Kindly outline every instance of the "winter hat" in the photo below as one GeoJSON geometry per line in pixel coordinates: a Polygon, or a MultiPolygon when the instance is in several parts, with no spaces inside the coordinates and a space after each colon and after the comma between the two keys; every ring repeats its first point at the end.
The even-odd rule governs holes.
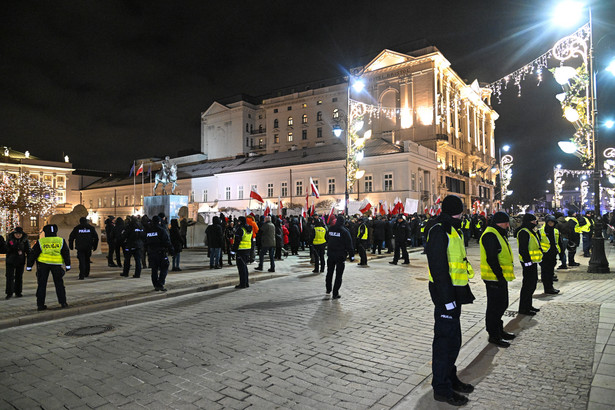
{"type": "Polygon", "coordinates": [[[53,224],[49,225],[45,225],[43,228],[43,232],[45,233],[45,237],[52,237],[57,236],[58,229],[57,225],[53,224]]]}
{"type": "Polygon", "coordinates": [[[525,213],[522,219],[522,224],[525,225],[526,225],[537,219],[536,216],[530,213],[525,213]]]}
{"type": "Polygon", "coordinates": [[[557,220],[555,216],[551,215],[547,215],[545,218],[545,222],[547,223],[549,222],[553,222],[557,223],[557,220]]]}
{"type": "Polygon", "coordinates": [[[22,227],[21,226],[17,226],[14,230],[14,233],[19,233],[23,234],[24,232],[22,227]]]}
{"type": "Polygon", "coordinates": [[[463,203],[461,199],[457,196],[453,195],[448,195],[443,199],[442,204],[442,212],[451,215],[457,215],[463,213],[463,203]]]}
{"type": "Polygon", "coordinates": [[[506,212],[500,211],[498,212],[497,212],[493,215],[492,222],[495,224],[499,223],[503,223],[510,222],[510,220],[509,216],[506,212]]]}
{"type": "Polygon", "coordinates": [[[85,217],[81,217],[79,220],[80,224],[84,225],[87,224],[87,218],[85,217]]]}

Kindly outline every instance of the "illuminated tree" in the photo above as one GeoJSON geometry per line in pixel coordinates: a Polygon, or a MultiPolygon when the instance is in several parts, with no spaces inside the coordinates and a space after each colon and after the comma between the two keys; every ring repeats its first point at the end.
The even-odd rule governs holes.
{"type": "Polygon", "coordinates": [[[11,213],[17,211],[19,215],[24,216],[29,215],[45,217],[51,214],[55,210],[56,202],[56,190],[52,187],[26,173],[21,173],[17,175],[6,172],[2,172],[0,186],[0,208],[11,213]]]}

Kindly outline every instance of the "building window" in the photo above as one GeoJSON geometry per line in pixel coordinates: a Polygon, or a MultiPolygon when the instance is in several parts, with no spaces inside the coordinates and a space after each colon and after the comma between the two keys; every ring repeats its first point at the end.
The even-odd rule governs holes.
{"type": "Polygon", "coordinates": [[[307,130],[305,129],[303,130],[302,131],[302,140],[307,140],[307,130]]]}
{"type": "Polygon", "coordinates": [[[364,177],[364,190],[366,193],[371,192],[373,192],[373,176],[369,175],[364,177]]]}
{"type": "Polygon", "coordinates": [[[274,119],[274,122],[273,127],[275,128],[279,128],[279,121],[278,119],[274,119]]]}
{"type": "Polygon", "coordinates": [[[288,183],[286,182],[282,182],[281,185],[281,197],[287,197],[288,195],[288,183]]]}
{"type": "Polygon", "coordinates": [[[274,134],[274,144],[279,144],[280,140],[279,138],[279,134],[274,134]]]}
{"type": "Polygon", "coordinates": [[[64,203],[64,192],[60,191],[56,191],[56,202],[60,204],[63,203],[64,203]]]}
{"type": "Polygon", "coordinates": [[[293,117],[291,116],[289,117],[288,118],[288,126],[293,126],[294,120],[293,122],[293,117]]]}
{"type": "Polygon", "coordinates": [[[263,148],[264,146],[264,142],[263,138],[259,138],[258,141],[258,146],[259,148],[263,148]]]}
{"type": "Polygon", "coordinates": [[[98,198],[98,207],[99,209],[102,205],[102,201],[101,198],[98,198]]]}
{"type": "Polygon", "coordinates": [[[93,207],[93,200],[90,199],[89,202],[89,208],[92,209],[93,207]]]}
{"type": "Polygon", "coordinates": [[[115,197],[111,197],[110,206],[114,207],[115,205],[115,197]]]}
{"type": "Polygon", "coordinates": [[[136,205],[135,201],[135,197],[133,194],[131,197],[132,201],[132,205],[134,206],[136,205]]]}
{"type": "Polygon", "coordinates": [[[129,206],[129,199],[128,195],[125,195],[124,198],[124,206],[129,206]]]}
{"type": "Polygon", "coordinates": [[[320,191],[319,186],[319,180],[317,179],[315,180],[313,180],[315,186],[317,191],[320,191]]]}
{"type": "Polygon", "coordinates": [[[308,119],[307,114],[303,114],[302,119],[302,124],[306,124],[308,123],[308,119]]]}
{"type": "Polygon", "coordinates": [[[243,199],[243,186],[238,186],[238,199],[243,199]]]}
{"type": "Polygon", "coordinates": [[[302,196],[303,194],[303,186],[302,181],[296,181],[296,195],[298,196],[302,196]]]}
{"type": "Polygon", "coordinates": [[[322,128],[323,127],[318,127],[317,130],[317,138],[321,138],[323,137],[322,128]]]}
{"type": "Polygon", "coordinates": [[[292,132],[288,132],[288,134],[287,138],[288,142],[292,142],[293,140],[293,134],[292,132]]]}
{"type": "Polygon", "coordinates": [[[322,100],[318,100],[317,103],[317,105],[322,105],[322,100]]]}
{"type": "Polygon", "coordinates": [[[391,174],[385,174],[384,177],[384,191],[392,191],[393,189],[393,175],[391,174]]]}
{"type": "MultiPolygon", "coordinates": [[[[465,194],[465,181],[459,180],[454,178],[446,177],[446,182],[447,190],[450,192],[465,194]]],[[[481,188],[483,187],[478,187],[481,188]]]]}
{"type": "Polygon", "coordinates": [[[328,194],[335,194],[335,179],[333,178],[329,178],[328,181],[328,194]]]}
{"type": "Polygon", "coordinates": [[[307,108],[307,103],[303,103],[302,106],[302,108],[307,108]]]}
{"type": "Polygon", "coordinates": [[[337,102],[338,100],[337,96],[336,98],[335,96],[333,99],[332,97],[332,102],[337,102]]]}
{"type": "Polygon", "coordinates": [[[250,142],[248,137],[246,137],[246,147],[249,147],[250,146],[250,142]]]}
{"type": "Polygon", "coordinates": [[[318,111],[317,114],[317,121],[322,121],[322,111],[318,111]]]}
{"type": "Polygon", "coordinates": [[[190,193],[189,201],[192,203],[196,202],[195,201],[195,195],[194,190],[191,190],[190,193]]]}
{"type": "Polygon", "coordinates": [[[287,109],[287,111],[291,111],[292,110],[292,106],[288,106],[287,109]]]}
{"type": "Polygon", "coordinates": [[[276,107],[273,112],[276,113],[278,113],[278,109],[276,107]]]}
{"type": "Polygon", "coordinates": [[[107,198],[103,198],[103,207],[105,207],[106,209],[107,205],[107,198]]]}
{"type": "Polygon", "coordinates": [[[415,172],[411,172],[411,189],[412,191],[416,191],[416,174],[415,172]]]}
{"type": "Polygon", "coordinates": [[[208,198],[207,199],[208,195],[208,194],[207,190],[203,190],[202,193],[202,202],[207,202],[208,198]]]}
{"type": "Polygon", "coordinates": [[[30,227],[38,227],[38,218],[35,216],[31,216],[30,219],[30,227]]]}
{"type": "Polygon", "coordinates": [[[267,197],[273,197],[274,195],[274,187],[273,183],[268,183],[267,188],[267,197]]]}
{"type": "Polygon", "coordinates": [[[250,124],[246,123],[246,133],[249,132],[249,125],[250,124]]]}
{"type": "Polygon", "coordinates": [[[339,109],[335,108],[337,109],[334,109],[333,114],[333,118],[335,119],[339,119],[339,109]]]}
{"type": "Polygon", "coordinates": [[[231,198],[231,187],[229,186],[228,185],[225,189],[225,198],[226,200],[230,200],[231,198]]]}
{"type": "Polygon", "coordinates": [[[65,187],[64,181],[65,181],[63,176],[59,176],[57,177],[56,178],[56,187],[59,189],[64,189],[65,187]]]}

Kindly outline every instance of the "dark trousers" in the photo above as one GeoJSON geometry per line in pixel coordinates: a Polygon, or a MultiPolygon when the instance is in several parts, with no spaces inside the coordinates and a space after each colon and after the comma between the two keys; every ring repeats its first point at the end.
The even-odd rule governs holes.
{"type": "Polygon", "coordinates": [[[591,239],[592,233],[590,232],[583,232],[582,234],[583,248],[583,252],[585,256],[590,255],[591,239]]]}
{"type": "Polygon", "coordinates": [[[530,266],[522,266],[523,281],[520,293],[519,308],[519,312],[525,312],[529,311],[532,307],[532,300],[533,294],[536,289],[538,277],[538,265],[534,263],[530,266]]]}
{"type": "Polygon", "coordinates": [[[325,281],[326,289],[327,294],[333,290],[333,296],[339,295],[339,289],[341,288],[342,282],[343,273],[345,268],[345,256],[329,256],[327,262],[327,272],[325,281]],[[334,282],[332,287],[333,275],[334,271],[336,273],[334,282]]]}
{"type": "Polygon", "coordinates": [[[469,245],[469,240],[471,236],[471,233],[469,229],[464,229],[462,230],[463,234],[465,248],[466,247],[469,245]]]}
{"type": "Polygon", "coordinates": [[[239,278],[239,287],[249,287],[249,274],[247,265],[250,257],[250,249],[246,249],[244,250],[238,250],[236,254],[237,255],[236,262],[238,270],[239,278]]]}
{"type": "Polygon", "coordinates": [[[358,253],[360,257],[360,265],[367,265],[367,259],[366,248],[368,248],[368,241],[366,240],[359,239],[357,242],[357,247],[358,253]]]}
{"type": "Polygon", "coordinates": [[[576,263],[575,258],[575,257],[577,246],[571,246],[569,241],[568,247],[567,245],[568,257],[568,264],[570,265],[576,263]]]}
{"type": "Polygon", "coordinates": [[[90,273],[90,259],[92,254],[91,250],[81,250],[77,249],[77,256],[79,263],[79,277],[82,278],[88,277],[90,273]]]}
{"type": "Polygon", "coordinates": [[[372,254],[376,254],[376,250],[378,250],[378,254],[381,254],[382,250],[383,239],[379,238],[375,238],[373,243],[372,246],[372,254]]]}
{"type": "Polygon", "coordinates": [[[325,268],[325,257],[324,259],[326,243],[322,243],[324,244],[313,245],[315,257],[314,255],[315,268],[314,271],[324,272],[325,268]]]}
{"type": "Polygon", "coordinates": [[[113,257],[115,249],[115,246],[113,242],[108,242],[108,254],[107,258],[108,260],[108,264],[113,264],[113,257]]]}
{"type": "Polygon", "coordinates": [[[436,305],[434,309],[434,337],[432,347],[432,374],[433,372],[432,386],[435,393],[443,396],[448,397],[453,393],[452,385],[458,382],[457,373],[455,362],[458,356],[460,350],[462,339],[460,320],[461,307],[459,306],[451,310],[446,310],[445,305],[436,305]]]}
{"type": "Polygon", "coordinates": [[[158,252],[154,253],[149,253],[149,265],[151,269],[151,277],[152,283],[155,289],[162,288],[164,287],[167,274],[168,274],[169,262],[168,257],[162,253],[158,252]]]}
{"type": "Polygon", "coordinates": [[[554,270],[556,263],[556,255],[554,252],[552,255],[548,253],[544,255],[541,264],[541,279],[545,291],[553,289],[553,284],[554,270]]]}
{"type": "Polygon", "coordinates": [[[567,267],[566,251],[568,244],[568,238],[562,237],[561,236],[562,242],[562,246],[561,251],[559,255],[561,266],[566,267],[567,267]]]}
{"type": "Polygon", "coordinates": [[[22,295],[23,279],[23,275],[25,264],[15,264],[7,262],[6,265],[6,295],[13,295],[13,293],[17,295],[22,295]]]}
{"type": "Polygon", "coordinates": [[[275,255],[275,247],[265,247],[261,246],[259,254],[259,268],[262,269],[263,267],[265,254],[269,256],[270,267],[271,271],[275,269],[275,263],[274,259],[275,255]]]}
{"type": "Polygon", "coordinates": [[[406,247],[406,243],[403,237],[400,239],[395,239],[395,248],[393,262],[397,262],[400,258],[400,251],[405,263],[409,263],[409,256],[406,247]]]}
{"type": "Polygon", "coordinates": [[[37,301],[37,306],[42,306],[45,304],[46,294],[46,290],[49,274],[51,271],[55,287],[57,298],[60,304],[66,304],[66,294],[63,279],[65,272],[61,265],[53,265],[39,262],[37,265],[37,271],[36,273],[38,285],[36,293],[37,301]]]}
{"type": "Polygon", "coordinates": [[[508,307],[509,303],[508,286],[507,282],[501,284],[496,281],[484,281],[486,285],[487,300],[486,317],[486,329],[490,337],[500,340],[503,330],[503,324],[502,317],[508,307]]]}
{"type": "Polygon", "coordinates": [[[131,256],[135,261],[135,270],[134,277],[140,277],[141,272],[142,268],[142,250],[137,248],[138,249],[132,249],[124,250],[124,256],[123,275],[128,276],[131,266],[131,261],[130,263],[131,256]]]}

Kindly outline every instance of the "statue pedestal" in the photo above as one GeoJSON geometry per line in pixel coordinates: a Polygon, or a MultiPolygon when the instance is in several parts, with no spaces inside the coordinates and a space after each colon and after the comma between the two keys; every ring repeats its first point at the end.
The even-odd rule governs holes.
{"type": "Polygon", "coordinates": [[[162,212],[166,215],[169,222],[173,219],[179,219],[178,213],[182,206],[188,206],[188,196],[180,195],[161,195],[159,196],[148,196],[144,198],[144,214],[148,216],[150,219],[154,216],[162,212]]]}

